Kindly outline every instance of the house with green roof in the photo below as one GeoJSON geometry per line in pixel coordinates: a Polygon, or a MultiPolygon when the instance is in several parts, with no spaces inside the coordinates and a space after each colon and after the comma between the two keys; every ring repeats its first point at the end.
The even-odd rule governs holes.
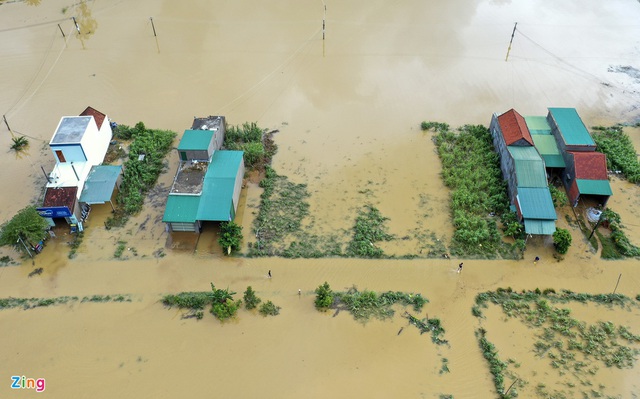
{"type": "Polygon", "coordinates": [[[180,155],[180,164],[167,200],[163,220],[168,226],[170,231],[182,231],[199,232],[203,222],[213,222],[230,221],[234,219],[236,215],[245,169],[242,151],[215,150],[215,142],[216,138],[215,133],[209,130],[186,130],[178,147],[178,151],[180,155]],[[204,158],[210,153],[210,158],[204,158]]]}
{"type": "MultiPolygon", "coordinates": [[[[528,128],[527,120],[516,111],[512,109],[500,115],[494,114],[490,126],[490,130],[495,147],[500,156],[501,169],[507,184],[510,201],[524,227],[527,234],[538,235],[549,235],[555,232],[556,213],[548,186],[545,164],[544,160],[536,149],[533,136],[528,128]]],[[[544,124],[540,125],[544,128],[544,124]]]]}

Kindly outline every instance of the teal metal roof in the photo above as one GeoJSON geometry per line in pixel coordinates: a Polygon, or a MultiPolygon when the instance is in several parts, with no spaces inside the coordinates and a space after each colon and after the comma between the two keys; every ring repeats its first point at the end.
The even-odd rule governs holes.
{"type": "Polygon", "coordinates": [[[529,130],[532,135],[536,134],[539,135],[551,135],[551,128],[548,123],[547,118],[543,116],[525,116],[524,118],[526,123],[529,130]]]}
{"type": "Polygon", "coordinates": [[[557,218],[550,192],[548,187],[540,188],[518,187],[518,192],[517,196],[518,202],[523,218],[527,219],[550,220],[556,220],[557,218]]]}
{"type": "Polygon", "coordinates": [[[527,234],[538,235],[552,235],[556,231],[555,222],[553,221],[540,220],[528,219],[524,219],[525,231],[527,234]]]}
{"type": "Polygon", "coordinates": [[[547,187],[546,172],[543,161],[534,146],[521,147],[515,146],[507,146],[508,149],[514,160],[518,187],[519,186],[526,187],[547,187]]]}
{"type": "Polygon", "coordinates": [[[164,215],[163,218],[163,222],[172,222],[176,223],[180,222],[185,223],[193,223],[197,220],[197,211],[200,200],[200,196],[194,195],[177,195],[173,194],[168,197],[164,215]]]}
{"type": "Polygon", "coordinates": [[[555,137],[551,135],[540,134],[536,134],[532,136],[536,148],[545,162],[545,167],[563,168],[566,166],[563,158],[555,140],[555,137]]]}
{"type": "Polygon", "coordinates": [[[80,202],[84,202],[90,204],[101,204],[110,201],[118,178],[122,169],[122,165],[100,165],[98,166],[93,166],[90,171],[85,182],[80,198],[80,202]]]}
{"type": "Polygon", "coordinates": [[[549,108],[549,111],[556,123],[564,140],[567,145],[587,145],[594,146],[595,143],[586,128],[583,122],[574,108],[549,108]]]}
{"type": "Polygon", "coordinates": [[[235,179],[243,159],[243,151],[215,151],[204,178],[202,192],[199,196],[176,195],[171,194],[168,199],[163,222],[193,222],[197,220],[206,221],[227,221],[233,218],[233,197],[235,185],[235,179]]]}
{"type": "Polygon", "coordinates": [[[613,193],[608,180],[594,180],[580,179],[576,179],[576,183],[578,187],[580,194],[597,195],[611,196],[613,193]]]}
{"type": "Polygon", "coordinates": [[[235,178],[243,158],[243,151],[216,151],[213,156],[206,174],[204,180],[203,190],[201,196],[201,201],[198,210],[198,220],[223,221],[229,221],[232,217],[231,212],[235,182],[235,178]]]}
{"type": "Polygon", "coordinates": [[[214,134],[214,132],[209,130],[185,130],[181,140],[178,146],[178,150],[207,150],[214,134]]]}

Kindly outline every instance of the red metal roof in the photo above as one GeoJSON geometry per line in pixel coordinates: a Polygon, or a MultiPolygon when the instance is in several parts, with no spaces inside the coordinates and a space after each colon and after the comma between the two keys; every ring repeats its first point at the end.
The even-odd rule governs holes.
{"type": "Polygon", "coordinates": [[[605,154],[599,152],[592,151],[588,152],[568,152],[573,155],[576,176],[574,177],[577,179],[602,180],[608,180],[606,158],[605,154]]]}
{"type": "Polygon", "coordinates": [[[100,112],[89,106],[78,116],[93,116],[97,125],[98,129],[100,129],[106,117],[106,115],[100,112]]]}
{"type": "Polygon", "coordinates": [[[76,200],[76,196],[78,187],[62,187],[60,188],[50,187],[46,189],[45,196],[43,202],[43,207],[65,206],[73,212],[76,200]]]}
{"type": "Polygon", "coordinates": [[[529,145],[533,146],[534,144],[525,120],[518,112],[513,109],[511,109],[498,117],[498,121],[507,146],[511,145],[520,140],[525,140],[529,145]]]}

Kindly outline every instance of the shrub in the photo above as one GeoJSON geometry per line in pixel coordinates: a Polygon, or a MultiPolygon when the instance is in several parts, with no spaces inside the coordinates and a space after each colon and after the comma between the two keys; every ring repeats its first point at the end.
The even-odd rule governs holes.
{"type": "Polygon", "coordinates": [[[279,314],[281,307],[277,306],[270,301],[267,301],[260,306],[259,312],[264,316],[275,316],[279,314]]]}
{"type": "Polygon", "coordinates": [[[568,198],[565,192],[564,191],[557,188],[553,185],[549,185],[549,188],[551,195],[553,203],[556,208],[568,205],[569,203],[568,198]]]}
{"type": "Polygon", "coordinates": [[[557,252],[561,254],[566,254],[572,242],[572,238],[570,233],[567,229],[558,228],[553,234],[553,241],[557,252]]]}
{"type": "Polygon", "coordinates": [[[25,136],[22,136],[18,137],[12,137],[12,144],[10,148],[15,151],[18,152],[24,149],[24,147],[28,146],[29,142],[27,138],[25,136]]]}
{"type": "Polygon", "coordinates": [[[332,305],[334,301],[334,294],[329,285],[327,281],[324,284],[319,286],[315,291],[316,295],[315,303],[315,307],[319,310],[324,311],[328,310],[332,305]]]}
{"type": "Polygon", "coordinates": [[[46,237],[46,231],[49,227],[47,221],[42,217],[38,213],[35,206],[28,206],[19,211],[12,219],[4,224],[0,228],[0,245],[14,246],[19,251],[27,253],[26,247],[32,247],[34,243],[37,243],[46,237]]]}
{"type": "Polygon", "coordinates": [[[261,300],[261,299],[256,296],[255,292],[250,285],[249,285],[244,293],[244,301],[246,309],[250,310],[255,308],[260,304],[261,300]]]}
{"type": "Polygon", "coordinates": [[[213,303],[212,307],[210,312],[221,321],[224,321],[231,318],[235,316],[242,302],[241,300],[233,301],[235,300],[227,300],[224,302],[217,302],[213,303]]]}
{"type": "Polygon", "coordinates": [[[242,231],[242,227],[238,225],[235,222],[232,221],[228,222],[223,222],[220,224],[221,234],[220,239],[219,237],[218,242],[228,255],[239,250],[241,246],[241,243],[243,238],[242,231]]]}

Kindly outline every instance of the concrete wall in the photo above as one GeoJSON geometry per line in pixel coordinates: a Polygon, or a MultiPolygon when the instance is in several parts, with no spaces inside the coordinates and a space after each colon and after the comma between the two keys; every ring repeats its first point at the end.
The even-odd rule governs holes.
{"type": "Polygon", "coordinates": [[[54,155],[54,158],[58,164],[63,162],[58,156],[57,151],[61,151],[66,163],[75,162],[87,162],[87,157],[86,157],[82,147],[80,144],[71,144],[61,145],[51,144],[50,147],[54,155]]]}
{"type": "Polygon", "coordinates": [[[111,128],[106,117],[101,129],[99,130],[96,124],[95,119],[91,118],[91,122],[88,124],[87,129],[81,140],[82,147],[87,157],[87,162],[93,165],[98,165],[102,164],[110,142],[112,138],[112,133],[111,128]]]}

